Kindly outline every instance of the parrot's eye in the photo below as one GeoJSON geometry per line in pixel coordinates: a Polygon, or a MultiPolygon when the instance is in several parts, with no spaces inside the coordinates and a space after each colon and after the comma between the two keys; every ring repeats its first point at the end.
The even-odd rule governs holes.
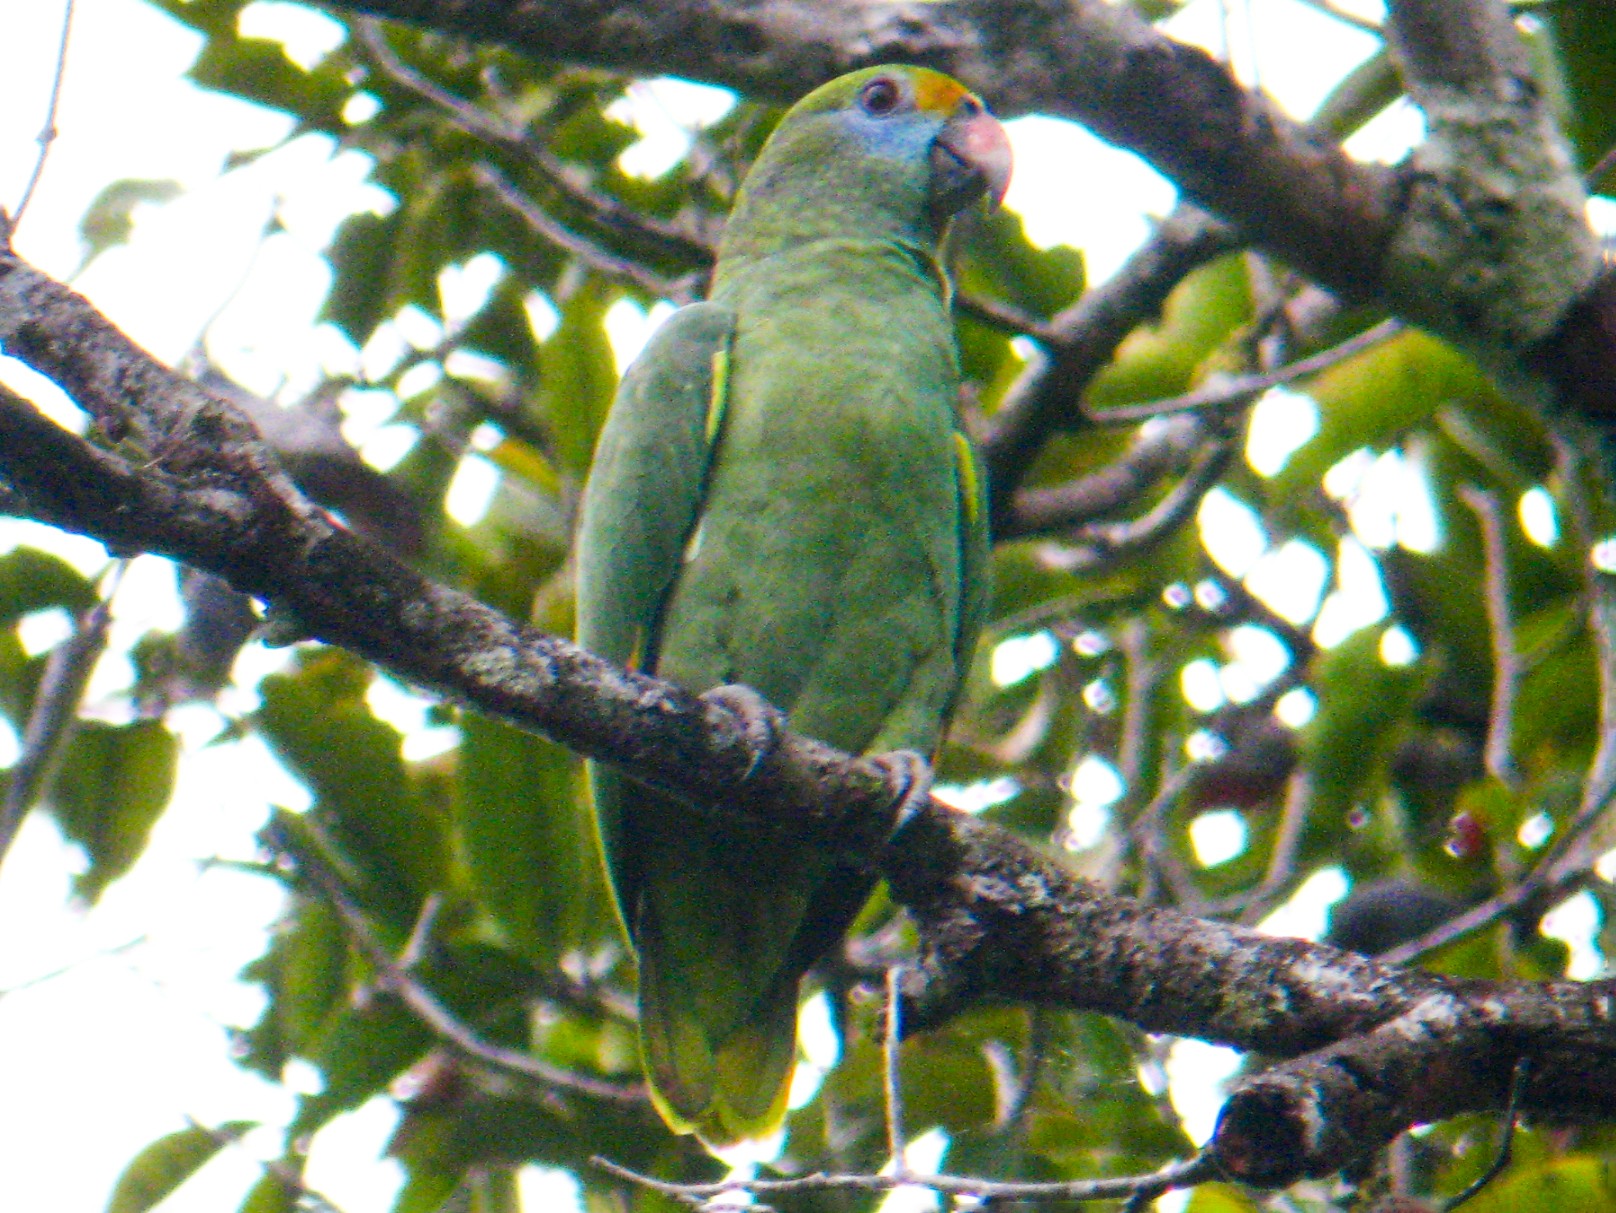
{"type": "Polygon", "coordinates": [[[864,85],[859,95],[860,106],[870,115],[879,117],[890,113],[897,107],[901,97],[900,89],[892,79],[885,77],[877,77],[864,85]]]}

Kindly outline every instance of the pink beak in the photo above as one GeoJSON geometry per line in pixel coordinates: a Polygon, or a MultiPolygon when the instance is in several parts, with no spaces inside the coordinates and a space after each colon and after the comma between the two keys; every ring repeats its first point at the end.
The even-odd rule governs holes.
{"type": "Polygon", "coordinates": [[[939,179],[933,198],[939,206],[955,211],[977,196],[985,195],[994,209],[1001,204],[1009,184],[1012,168],[1012,148],[1003,126],[987,112],[975,108],[958,114],[947,122],[935,141],[932,154],[933,168],[939,179]]]}

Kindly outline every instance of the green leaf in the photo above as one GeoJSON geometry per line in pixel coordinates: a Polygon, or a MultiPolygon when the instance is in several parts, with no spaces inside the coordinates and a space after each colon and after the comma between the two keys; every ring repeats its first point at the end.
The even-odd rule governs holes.
{"type": "Polygon", "coordinates": [[[1242,1190],[1232,1185],[1221,1183],[1208,1183],[1195,1187],[1184,1213],[1258,1213],[1261,1207],[1242,1190]]]}
{"type": "Polygon", "coordinates": [[[48,806],[67,838],[84,848],[91,862],[88,870],[74,879],[74,893],[93,903],[109,883],[127,871],[144,850],[152,827],[172,796],[178,760],[178,742],[159,720],[142,720],[124,726],[95,721],[77,722],[60,754],[47,798],[48,806]]]}
{"type": "Polygon", "coordinates": [[[1388,666],[1379,653],[1384,628],[1372,627],[1358,632],[1319,658],[1315,687],[1319,702],[1315,718],[1302,735],[1302,753],[1313,775],[1321,825],[1327,817],[1329,828],[1339,828],[1341,816],[1378,781],[1426,676],[1417,664],[1401,667],[1388,666]]]}
{"type": "Polygon", "coordinates": [[[554,965],[566,950],[580,944],[590,914],[603,904],[593,830],[580,804],[579,763],[567,750],[547,740],[468,713],[463,723],[456,810],[463,855],[470,869],[475,895],[501,928],[503,939],[519,953],[541,965],[554,965]]]}
{"type": "Polygon", "coordinates": [[[320,320],[336,325],[355,345],[362,346],[384,320],[396,311],[391,272],[402,216],[397,208],[385,217],[364,211],[344,219],[326,256],[333,270],[333,285],[320,310],[320,320]]]}
{"type": "Polygon", "coordinates": [[[304,126],[336,135],[345,132],[341,109],[353,91],[344,74],[329,59],[308,72],[289,59],[280,41],[235,36],[217,30],[209,39],[187,73],[198,85],[296,115],[304,126]]]}
{"type": "Polygon", "coordinates": [[[1465,1205],[1466,1213],[1605,1213],[1616,1205],[1616,1183],[1608,1158],[1589,1155],[1573,1155],[1548,1161],[1536,1166],[1519,1168],[1500,1177],[1465,1205]]]}
{"type": "Polygon", "coordinates": [[[1321,425],[1316,435],[1294,453],[1269,485],[1272,496],[1296,502],[1303,500],[1330,467],[1361,446],[1380,451],[1394,444],[1402,434],[1446,404],[1472,400],[1482,407],[1500,398],[1467,358],[1442,342],[1416,330],[1407,330],[1319,374],[1302,387],[1318,405],[1321,425]]]}
{"type": "Polygon", "coordinates": [[[588,467],[597,435],[615,394],[618,378],[614,357],[604,328],[604,315],[620,293],[607,283],[591,278],[584,280],[560,306],[561,322],[542,348],[539,409],[556,440],[560,457],[569,470],[582,474],[588,467]]]}
{"type": "Polygon", "coordinates": [[[88,610],[99,599],[94,585],[58,556],[28,547],[21,547],[0,558],[0,626],[9,627],[24,615],[53,607],[61,607],[76,615],[88,610]]]}
{"type": "Polygon", "coordinates": [[[109,249],[127,242],[132,232],[135,212],[141,205],[167,203],[183,193],[180,182],[172,179],[148,179],[126,178],[108,184],[100,191],[80,220],[79,233],[86,247],[83,262],[87,263],[109,249]]]}
{"type": "Polygon", "coordinates": [[[406,1181],[401,1188],[392,1208],[392,1213],[439,1213],[454,1206],[450,1204],[464,1177],[464,1170],[445,1170],[416,1165],[408,1168],[406,1181]]]}
{"type": "Polygon", "coordinates": [[[1096,409],[1166,397],[1186,391],[1196,382],[1203,365],[1252,316],[1252,298],[1246,266],[1242,254],[1233,254],[1214,261],[1187,276],[1168,297],[1158,322],[1138,328],[1122,342],[1112,363],[1095,377],[1085,401],[1096,409]]]}
{"type": "Polygon", "coordinates": [[[267,1171],[253,1184],[237,1213],[299,1213],[299,1193],[275,1175],[267,1171]]]}
{"type": "Polygon", "coordinates": [[[367,666],[337,649],[319,649],[301,658],[295,671],[265,679],[260,688],[263,703],[254,721],[273,751],[314,793],[313,814],[358,881],[361,900],[396,928],[407,932],[426,893],[444,886],[450,874],[446,825],[420,797],[402,760],[400,734],[374,716],[364,698],[374,675],[367,666]]]}
{"type": "Polygon", "coordinates": [[[319,1069],[325,1084],[320,1093],[303,1098],[287,1133],[293,1140],[312,1134],[338,1114],[355,1109],[373,1096],[386,1092],[388,1085],[428,1052],[434,1038],[398,1001],[380,998],[365,1008],[344,1008],[330,1022],[319,1040],[309,1050],[309,1058],[319,1069]]]}
{"type": "Polygon", "coordinates": [[[144,1213],[158,1205],[223,1149],[255,1126],[255,1121],[231,1121],[211,1130],[198,1125],[174,1132],[146,1146],[128,1165],[115,1184],[105,1213],[144,1213]]]}
{"type": "Polygon", "coordinates": [[[241,1034],[242,1063],[272,1079],[278,1079],[287,1060],[295,1055],[307,1056],[333,1015],[345,1007],[348,947],[340,919],[333,908],[306,897],[296,897],[274,932],[268,951],[242,969],[242,980],[262,984],[269,998],[258,1023],[241,1034]]]}
{"type": "MultiPolygon", "coordinates": [[[[1565,130],[1575,146],[1580,167],[1591,167],[1616,141],[1616,92],[1610,85],[1616,77],[1616,23],[1612,22],[1608,4],[1600,0],[1569,0],[1569,2],[1541,5],[1533,15],[1550,30],[1557,49],[1564,87],[1569,95],[1570,112],[1565,122],[1565,130]]],[[[1603,181],[1591,183],[1608,191],[1611,181],[1609,173],[1603,181]]]]}
{"type": "Polygon", "coordinates": [[[956,285],[959,290],[1000,298],[1040,318],[1047,318],[1076,299],[1084,287],[1084,266],[1082,254],[1063,244],[1040,250],[1027,241],[1021,216],[1003,209],[987,214],[974,214],[961,230],[964,235],[961,260],[956,269],[956,285]]]}

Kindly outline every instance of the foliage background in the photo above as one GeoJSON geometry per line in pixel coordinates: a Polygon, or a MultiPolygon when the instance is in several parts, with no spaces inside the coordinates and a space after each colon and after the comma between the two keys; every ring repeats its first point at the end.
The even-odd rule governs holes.
{"type": "MultiPolygon", "coordinates": [[[[1192,910],[1259,917],[1323,874],[1342,891],[1396,879],[1464,904],[1515,881],[1574,803],[1594,740],[1597,681],[1579,616],[1588,547],[1604,532],[1573,460],[1461,358],[1430,338],[1406,332],[1295,386],[1307,396],[1266,401],[1268,443],[1233,461],[1192,525],[1074,577],[1070,535],[1001,545],[993,627],[940,773],[960,797],[1029,835],[1048,839],[1094,876],[1192,910]],[[1522,656],[1508,767],[1484,763],[1496,660],[1484,589],[1507,584],[1511,638],[1522,656]],[[1276,467],[1273,434],[1312,416],[1318,430],[1276,467]],[[1503,546],[1489,556],[1470,488],[1490,495],[1503,546]],[[1284,811],[1286,781],[1300,769],[1315,789],[1305,817],[1284,811]]],[[[624,298],[645,309],[693,266],[633,227],[615,230],[577,202],[576,182],[698,236],[709,233],[773,112],[745,103],[717,117],[671,171],[648,180],[622,167],[638,135],[614,115],[627,81],[407,32],[389,34],[394,54],[443,88],[525,125],[579,177],[554,176],[519,153],[482,146],[351,40],[297,63],[279,41],[248,37],[236,0],[156,4],[203,36],[196,83],[292,116],[289,138],[322,135],[382,193],[332,233],[324,343],[364,351],[360,368],[313,384],[306,350],[280,401],[336,401],[350,420],[383,417],[394,447],[365,446],[387,478],[369,475],[310,407],[281,446],[295,472],[333,484],[347,518],[509,612],[566,633],[568,518],[617,372],[608,317],[624,298]],[[635,282],[532,230],[489,184],[491,165],[572,230],[642,267],[635,282]],[[454,508],[480,485],[486,509],[454,508]]],[[[629,1076],[634,1057],[619,1003],[629,977],[592,863],[573,759],[554,745],[467,717],[423,710],[340,652],[301,648],[278,660],[254,646],[227,688],[231,616],[194,584],[184,611],[153,620],[128,612],[110,651],[132,653],[132,680],[95,682],[42,806],[86,858],[74,895],[113,899],[168,801],[179,761],[207,763],[195,741],[221,726],[277,760],[221,773],[300,813],[276,818],[296,846],[324,855],[385,944],[402,949],[431,898],[435,927],[421,977],[485,1036],[582,1070],[629,1076]]],[[[1045,1178],[1145,1171],[1192,1148],[1161,1079],[1168,1046],[1098,1017],[976,1012],[906,1048],[907,1122],[947,1133],[949,1170],[1045,1178]]],[[[235,1061],[287,1089],[288,1132],[253,1132],[236,1109],[195,1109],[212,1133],[180,1129],[132,1170],[119,1210],[147,1207],[164,1182],[217,1155],[298,1159],[420,1063],[432,1041],[397,1005],[364,992],[372,977],[328,905],[289,889],[264,853],[238,852],[205,880],[259,889],[257,912],[291,896],[268,950],[245,971],[266,1001],[217,1012],[242,1021],[235,1061]]],[[[719,1173],[643,1115],[519,1098],[437,1063],[418,1069],[395,1150],[408,1174],[395,1208],[436,1209],[460,1192],[493,1209],[512,1205],[511,1165],[530,1160],[571,1173],[601,1202],[613,1188],[586,1161],[594,1154],[669,1174],[719,1173]]],[[[1088,389],[1089,408],[1139,405],[1329,346],[1379,318],[1325,308],[1282,268],[1238,252],[1195,272],[1088,389]]],[[[826,1032],[841,1060],[790,1126],[786,1165],[876,1170],[885,1161],[869,1002],[853,980],[890,940],[879,905],[868,916],[875,939],[826,976],[826,1032]]],[[[86,633],[97,558],[51,559],[44,540],[0,560],[0,705],[21,734],[55,627],[86,633]]],[[[1535,12],[1531,30],[1585,166],[1616,141],[1608,98],[1616,52],[1586,3],[1535,12]]],[[[1068,249],[1037,249],[1008,215],[960,233],[960,288],[1045,318],[1080,295],[1085,267],[1068,249]]],[[[1526,1208],[1535,1183],[1601,1201],[1605,1133],[1526,1134],[1515,1175],[1481,1201],[1526,1208]]],[[[1427,962],[1466,975],[1559,976],[1571,956],[1529,917],[1447,948],[1427,962]]],[[[1456,1191],[1485,1161],[1483,1125],[1459,1122],[1402,1146],[1399,1162],[1413,1191],[1456,1191]]],[[[980,407],[990,414],[1028,354],[1007,332],[965,318],[960,337],[980,407]]],[[[1032,483],[1054,485],[1125,457],[1140,435],[1127,428],[1081,430],[1049,445],[1032,483]]],[[[107,191],[85,222],[86,255],[118,244],[138,207],[172,205],[173,187],[155,180],[107,191]]],[[[254,1163],[226,1200],[257,1210],[291,1207],[292,1193],[254,1163]]],[[[227,367],[262,395],[274,392],[280,350],[227,367]]],[[[1187,459],[1126,503],[1137,515],[1170,491],[1187,459]]],[[[1250,1197],[1203,1188],[1191,1208],[1252,1208],[1250,1197]]],[[[269,259],[291,217],[262,216],[269,259]]],[[[1240,450],[1247,417],[1234,411],[1220,440],[1240,450]]],[[[240,155],[231,174],[250,174],[271,152],[240,155]]],[[[1598,884],[1578,904],[1597,915],[1598,884]]],[[[1323,1188],[1294,1196],[1322,1208],[1323,1188]]]]}

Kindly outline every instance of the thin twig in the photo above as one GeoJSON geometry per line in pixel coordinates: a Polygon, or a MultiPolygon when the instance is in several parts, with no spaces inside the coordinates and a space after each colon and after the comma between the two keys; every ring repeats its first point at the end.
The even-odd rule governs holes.
{"type": "Polygon", "coordinates": [[[907,1174],[906,1141],[904,1132],[899,1063],[901,1040],[901,1020],[900,1013],[902,966],[892,965],[886,972],[886,1018],[883,1057],[883,1074],[887,1132],[889,1152],[893,1160],[893,1176],[900,1179],[907,1174]]]}
{"type": "Polygon", "coordinates": [[[1208,439],[1211,417],[1179,417],[1141,434],[1128,452],[1103,468],[1058,484],[1023,489],[1016,494],[1005,517],[995,531],[995,539],[1003,540],[1066,529],[1123,513],[1139,504],[1162,478],[1183,471],[1208,439]]]}
{"type": "Polygon", "coordinates": [[[1035,1006],[1028,1009],[1029,1023],[1028,1041],[1018,1080],[997,1130],[1002,1139],[1011,1140],[1021,1131],[1045,1068],[1051,1035],[1051,1019],[1053,1012],[1048,1008],[1035,1006]]]}
{"type": "MultiPolygon", "coordinates": [[[[376,968],[381,985],[400,999],[425,1026],[459,1054],[506,1074],[539,1082],[549,1091],[558,1088],[617,1103],[642,1104],[648,1099],[642,1083],[625,1084],[583,1075],[551,1064],[529,1054],[487,1042],[449,1011],[426,987],[398,963],[376,936],[362,911],[350,898],[337,876],[304,849],[292,847],[279,823],[272,821],[263,832],[271,847],[295,862],[299,871],[340,916],[352,940],[376,968]]],[[[305,821],[305,828],[314,828],[312,822],[305,821]]]]}
{"type": "Polygon", "coordinates": [[[374,18],[361,18],[354,23],[357,36],[375,66],[395,84],[441,110],[458,128],[475,138],[514,153],[550,185],[601,227],[653,247],[657,253],[697,268],[706,269],[714,258],[714,248],[675,225],[654,218],[611,196],[580,183],[575,170],[533,138],[527,130],[496,117],[438,85],[397,57],[374,18]]]}
{"type": "Polygon", "coordinates": [[[1373,347],[1402,332],[1405,326],[1397,320],[1388,319],[1336,345],[1271,371],[1225,379],[1213,386],[1159,400],[1117,407],[1089,413],[1088,420],[1095,425],[1127,425],[1174,413],[1225,408],[1246,403],[1271,389],[1320,372],[1373,347]]]}
{"type": "Polygon", "coordinates": [[[1261,919],[1271,907],[1272,900],[1285,889],[1294,873],[1302,839],[1314,798],[1313,782],[1305,767],[1299,764],[1288,778],[1282,814],[1268,868],[1260,885],[1252,892],[1240,918],[1241,922],[1249,925],[1261,919]]]}
{"type": "Polygon", "coordinates": [[[1382,32],[1380,25],[1374,21],[1361,17],[1342,8],[1328,0],[1299,0],[1306,6],[1326,15],[1343,24],[1378,37],[1382,32]]]}
{"type": "Polygon", "coordinates": [[[656,297],[686,303],[694,299],[703,274],[693,273],[677,278],[668,278],[631,259],[619,256],[560,223],[539,207],[513,182],[498,169],[486,162],[473,167],[473,175],[478,183],[494,191],[506,205],[516,212],[539,237],[573,255],[604,276],[631,283],[656,297]]]}
{"type": "Polygon", "coordinates": [[[11,217],[12,230],[20,224],[41,179],[50,149],[59,133],[56,125],[76,0],[65,0],[62,28],[45,123],[37,138],[40,149],[28,181],[11,217]]]}
{"type": "MultiPolygon", "coordinates": [[[[1163,759],[1163,777],[1159,780],[1156,792],[1149,803],[1120,830],[1118,863],[1113,870],[1116,877],[1121,875],[1120,869],[1131,851],[1137,848],[1149,865],[1154,866],[1159,848],[1155,842],[1161,816],[1171,807],[1191,784],[1197,775],[1197,764],[1191,763],[1170,772],[1166,771],[1167,760],[1163,759]]],[[[1114,886],[1117,882],[1114,878],[1110,883],[1114,886]]]]}
{"type": "Polygon", "coordinates": [[[780,1180],[729,1180],[712,1183],[677,1183],[645,1175],[599,1156],[591,1157],[591,1165],[611,1175],[680,1200],[690,1202],[739,1190],[758,1196],[823,1191],[887,1192],[903,1186],[921,1186],[942,1194],[1028,1201],[1087,1201],[1128,1198],[1145,1191],[1152,1200],[1170,1190],[1192,1186],[1215,1178],[1216,1172],[1209,1155],[1203,1153],[1146,1175],[1060,1182],[1014,1182],[941,1175],[815,1174],[780,1180]]]}
{"type": "Polygon", "coordinates": [[[410,935],[398,959],[399,966],[406,971],[415,968],[426,959],[443,901],[440,893],[434,889],[424,900],[410,935]]]}
{"type": "Polygon", "coordinates": [[[972,294],[956,293],[953,298],[954,311],[989,327],[1014,334],[1023,335],[1046,344],[1057,344],[1062,338],[1049,323],[1002,300],[972,294]]]}
{"type": "Polygon", "coordinates": [[[1475,515],[1481,530],[1484,561],[1484,593],[1493,657],[1493,684],[1484,754],[1486,770],[1508,788],[1518,786],[1520,775],[1512,754],[1513,720],[1523,671],[1516,644],[1510,608],[1505,527],[1497,495],[1473,485],[1461,485],[1458,490],[1459,497],[1475,515]]]}
{"type": "Polygon", "coordinates": [[[1616,145],[1612,145],[1595,163],[1585,174],[1584,179],[1590,187],[1596,186],[1612,169],[1616,169],[1616,145]]]}
{"type": "Polygon", "coordinates": [[[1219,480],[1233,453],[1233,441],[1226,438],[1209,443],[1203,447],[1186,476],[1146,514],[1123,522],[1090,524],[1078,530],[1071,545],[1045,553],[1050,566],[1072,573],[1096,572],[1107,567],[1123,556],[1138,554],[1166,540],[1195,513],[1202,499],[1219,480]]]}
{"type": "Polygon", "coordinates": [[[42,784],[75,723],[77,710],[91,675],[105,647],[111,616],[111,598],[116,589],[116,575],[111,591],[81,616],[72,634],[52,650],[38,684],[23,735],[20,755],[10,770],[4,797],[0,802],[0,866],[4,862],[24,818],[39,795],[42,784]]]}
{"type": "Polygon", "coordinates": [[[108,946],[47,971],[20,980],[8,986],[0,987],[0,999],[41,985],[72,973],[88,964],[120,955],[148,942],[150,937],[145,932],[119,943],[108,946]]]}
{"type": "MultiPolygon", "coordinates": [[[[1525,877],[1500,894],[1447,921],[1420,936],[1376,957],[1382,964],[1405,966],[1429,953],[1487,927],[1557,884],[1574,865],[1568,861],[1579,843],[1603,819],[1616,797],[1616,729],[1612,728],[1612,706],[1608,695],[1602,710],[1601,739],[1579,809],[1525,877]]],[[[1616,625],[1616,601],[1593,613],[1594,629],[1600,645],[1607,684],[1616,676],[1611,673],[1610,640],[1616,625]]]]}
{"type": "Polygon", "coordinates": [[[1508,1166],[1512,1158],[1513,1145],[1518,1123],[1518,1111],[1520,1099],[1530,1065],[1530,1057],[1523,1055],[1517,1061],[1513,1070],[1508,1101],[1500,1131],[1500,1138],[1493,1160],[1481,1176],[1441,1207],[1444,1213],[1451,1213],[1480,1192],[1508,1166]]]}

